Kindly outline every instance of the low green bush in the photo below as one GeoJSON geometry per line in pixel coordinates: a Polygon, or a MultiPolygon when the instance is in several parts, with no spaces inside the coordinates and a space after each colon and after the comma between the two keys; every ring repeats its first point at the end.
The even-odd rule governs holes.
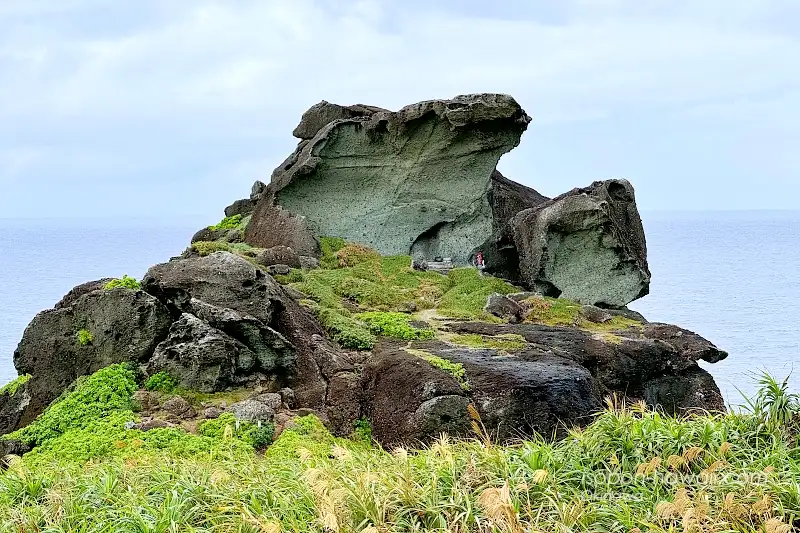
{"type": "Polygon", "coordinates": [[[336,255],[336,253],[346,246],[346,242],[343,238],[336,237],[323,236],[319,238],[321,255],[320,262],[320,267],[327,269],[334,269],[339,267],[339,259],[336,255]]]}
{"type": "Polygon", "coordinates": [[[360,350],[371,350],[377,339],[365,325],[359,321],[345,314],[340,310],[332,308],[328,308],[316,307],[316,314],[321,323],[333,340],[345,348],[360,350]]]}
{"type": "Polygon", "coordinates": [[[141,290],[141,283],[134,278],[125,274],[122,278],[114,279],[110,281],[104,285],[104,290],[112,290],[116,288],[121,287],[133,290],[141,290]]]}
{"type": "Polygon", "coordinates": [[[205,421],[198,426],[198,431],[201,435],[217,439],[234,438],[239,439],[257,449],[263,449],[272,443],[274,434],[274,425],[270,423],[260,425],[248,422],[237,421],[233,413],[224,413],[217,418],[205,421]]]}
{"type": "Polygon", "coordinates": [[[435,331],[428,329],[421,329],[414,327],[409,323],[412,319],[411,315],[394,312],[387,312],[373,311],[356,315],[357,319],[365,323],[373,334],[379,336],[383,336],[407,340],[420,340],[431,339],[435,337],[435,331]]]}
{"type": "Polygon", "coordinates": [[[76,334],[77,342],[82,346],[86,346],[91,344],[94,340],[94,336],[89,330],[85,329],[80,329],[76,334]]]}
{"type": "Polygon", "coordinates": [[[149,391],[156,391],[169,393],[174,391],[177,385],[175,381],[168,373],[161,371],[149,377],[144,384],[144,388],[149,391]]]}
{"type": "Polygon", "coordinates": [[[228,230],[239,229],[242,225],[243,219],[242,215],[238,214],[237,215],[226,217],[219,222],[215,225],[209,226],[209,230],[213,231],[224,230],[228,230]]]}
{"type": "Polygon", "coordinates": [[[232,252],[231,244],[220,241],[198,241],[191,244],[191,250],[195,252],[202,257],[205,257],[214,253],[222,251],[232,252]]]}

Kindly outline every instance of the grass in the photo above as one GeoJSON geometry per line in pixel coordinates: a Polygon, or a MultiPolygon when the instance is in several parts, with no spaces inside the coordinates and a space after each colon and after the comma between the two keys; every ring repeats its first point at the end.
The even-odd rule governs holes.
{"type": "Polygon", "coordinates": [[[559,326],[578,327],[589,331],[608,332],[623,330],[630,328],[642,329],[642,323],[622,316],[614,316],[608,321],[601,323],[590,322],[582,317],[581,304],[568,300],[534,296],[520,302],[526,311],[525,321],[544,324],[550,326],[559,326]]]}
{"type": "Polygon", "coordinates": [[[9,397],[13,397],[16,393],[20,386],[24,385],[28,381],[30,380],[31,376],[30,374],[24,374],[19,376],[10,382],[6,384],[0,388],[0,396],[6,393],[9,397]]]}
{"type": "Polygon", "coordinates": [[[488,296],[496,291],[507,295],[520,289],[498,279],[482,275],[473,268],[454,269],[446,276],[433,272],[423,272],[412,270],[410,256],[382,257],[372,249],[332,237],[324,237],[319,241],[322,253],[320,262],[321,268],[308,271],[294,270],[289,275],[276,278],[281,282],[290,285],[308,296],[308,303],[332,338],[347,348],[370,350],[380,335],[404,339],[425,339],[434,337],[432,330],[418,330],[408,325],[415,311],[435,308],[444,317],[499,321],[483,311],[488,296]]]}
{"type": "Polygon", "coordinates": [[[538,439],[505,446],[494,444],[475,416],[476,438],[468,440],[439,439],[427,448],[385,450],[370,444],[367,424],[354,439],[334,438],[315,417],[300,417],[261,454],[237,437],[229,419],[206,427],[206,435],[191,435],[175,430],[105,432],[126,409],[129,393],[135,386],[133,372],[118,364],[87,379],[61,401],[69,403],[36,422],[37,432],[58,418],[65,418],[65,427],[46,438],[44,448],[13,460],[0,477],[0,530],[11,532],[273,532],[492,531],[508,533],[566,531],[788,533],[800,517],[800,457],[797,446],[798,397],[787,392],[786,384],[763,376],[761,392],[750,402],[748,412],[675,418],[611,400],[593,424],[557,442],[538,439]],[[117,408],[98,416],[91,406],[104,395],[117,408]],[[79,422],[72,413],[75,408],[94,422],[94,426],[79,422]]]}
{"type": "Polygon", "coordinates": [[[465,369],[461,363],[455,363],[435,355],[425,350],[408,347],[406,347],[405,352],[423,359],[431,365],[451,375],[460,385],[463,391],[470,391],[470,385],[467,379],[465,369]]]}
{"type": "Polygon", "coordinates": [[[513,334],[503,334],[494,336],[490,336],[475,334],[457,334],[448,337],[447,340],[453,343],[480,349],[492,349],[510,353],[522,350],[527,346],[527,343],[521,335],[513,334]]]}

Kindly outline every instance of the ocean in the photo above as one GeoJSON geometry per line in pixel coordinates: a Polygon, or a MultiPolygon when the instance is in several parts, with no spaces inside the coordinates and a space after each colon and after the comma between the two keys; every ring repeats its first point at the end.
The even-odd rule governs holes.
{"type": "MultiPolygon", "coordinates": [[[[715,377],[729,404],[742,404],[742,394],[753,395],[758,372],[766,371],[781,379],[791,374],[800,352],[800,212],[754,211],[748,212],[643,212],[652,277],[651,294],[629,306],[653,321],[674,323],[699,333],[730,353],[727,361],[705,366],[715,377]]],[[[24,329],[37,312],[53,306],[71,287],[88,280],[129,275],[140,279],[149,267],[180,253],[187,245],[193,232],[209,221],[198,219],[162,220],[0,220],[0,382],[5,383],[16,376],[11,357],[24,329]]],[[[792,390],[800,391],[800,375],[790,376],[792,390]]]]}

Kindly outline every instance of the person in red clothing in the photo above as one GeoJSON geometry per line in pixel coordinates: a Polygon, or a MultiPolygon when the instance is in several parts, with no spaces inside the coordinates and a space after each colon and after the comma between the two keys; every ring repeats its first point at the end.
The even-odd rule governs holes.
{"type": "Polygon", "coordinates": [[[475,259],[475,264],[478,269],[482,270],[485,266],[484,261],[484,257],[482,251],[478,251],[476,254],[475,259]]]}

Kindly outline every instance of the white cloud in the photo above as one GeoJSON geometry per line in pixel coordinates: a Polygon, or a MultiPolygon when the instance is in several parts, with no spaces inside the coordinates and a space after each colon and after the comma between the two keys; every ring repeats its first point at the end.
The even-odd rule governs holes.
{"type": "MultiPolygon", "coordinates": [[[[795,9],[790,0],[782,2],[655,0],[635,3],[619,0],[551,1],[548,12],[526,7],[520,16],[495,16],[503,9],[523,6],[514,2],[499,2],[476,9],[420,2],[279,0],[181,1],[166,4],[153,0],[132,4],[93,0],[5,0],[0,11],[0,122],[21,125],[26,146],[46,138],[68,155],[70,147],[89,153],[96,144],[109,152],[99,158],[67,156],[58,170],[96,180],[115,171],[113,165],[176,172],[177,159],[193,169],[205,166],[201,174],[182,179],[214,181],[228,169],[248,168],[247,161],[281,161],[291,147],[290,132],[303,110],[317,101],[361,102],[395,108],[418,100],[481,91],[513,93],[536,120],[526,137],[570,127],[580,136],[600,122],[611,128],[620,116],[640,115],[643,125],[680,115],[679,127],[735,130],[760,126],[736,119],[737,114],[769,113],[766,123],[797,138],[800,98],[788,91],[800,87],[800,71],[791,67],[800,53],[797,28],[786,27],[785,19],[795,9]],[[716,117],[687,110],[713,107],[724,111],[716,117]],[[125,23],[137,9],[150,15],[125,23]],[[107,21],[117,21],[119,32],[106,29],[107,21]],[[771,103],[780,92],[780,113],[771,103]]],[[[556,161],[541,161],[548,155],[529,148],[524,144],[504,161],[517,177],[552,193],[581,184],[556,176],[529,176],[526,171],[543,165],[549,173],[558,172],[556,161]]],[[[587,164],[574,179],[600,179],[607,166],[587,164]]],[[[17,136],[0,131],[0,147],[8,153],[17,149],[17,136]]],[[[601,130],[596,145],[628,146],[629,140],[604,139],[609,130],[601,130]]],[[[265,177],[232,171],[243,184],[239,194],[247,194],[246,182],[265,177]]],[[[203,208],[218,204],[219,198],[193,197],[203,208]]],[[[677,138],[653,129],[653,144],[677,138]]],[[[772,164],[776,183],[785,181],[785,168],[772,164]]],[[[625,150],[606,163],[625,167],[625,150]]],[[[767,152],[779,142],[763,140],[757,149],[767,152]]],[[[581,158],[565,145],[563,157],[581,158]]],[[[737,166],[736,154],[719,165],[737,166]]]]}

